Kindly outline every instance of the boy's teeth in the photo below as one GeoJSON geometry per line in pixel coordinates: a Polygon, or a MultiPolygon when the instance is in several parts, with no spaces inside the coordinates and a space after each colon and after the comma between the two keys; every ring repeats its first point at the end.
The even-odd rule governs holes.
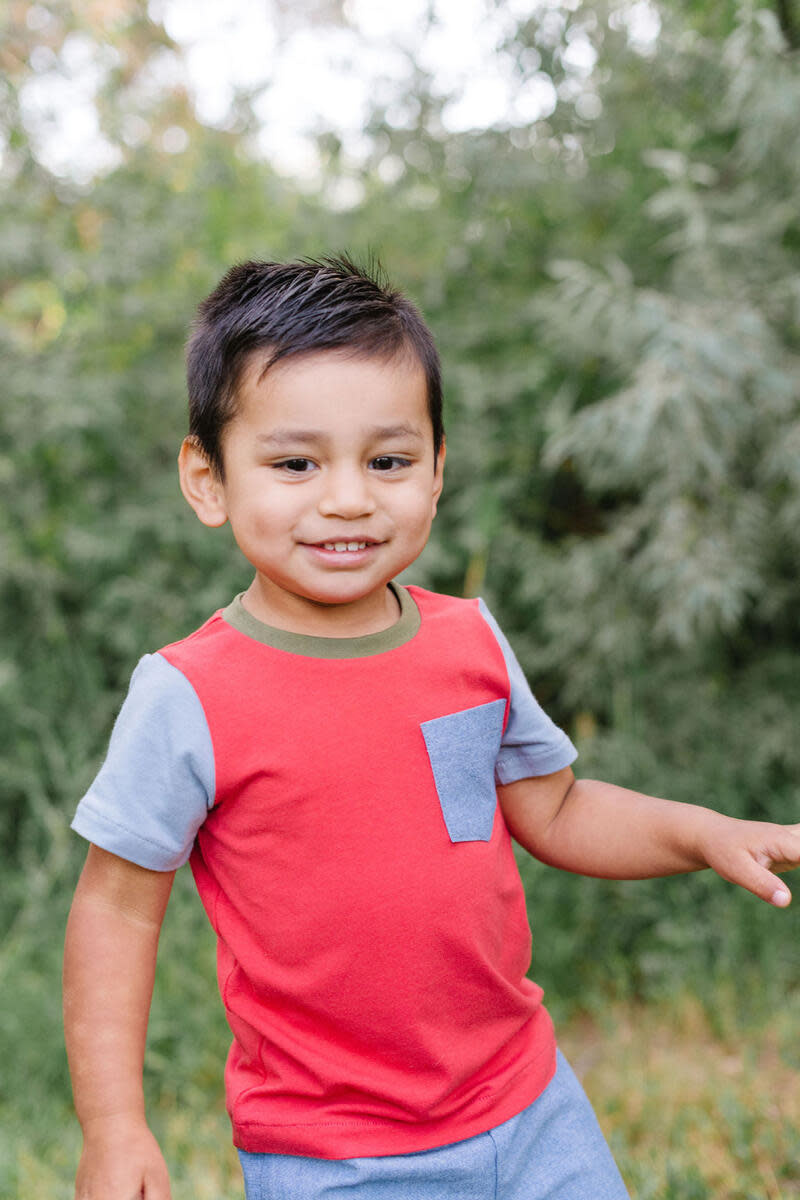
{"type": "Polygon", "coordinates": [[[325,550],[344,551],[354,551],[366,548],[366,542],[337,542],[333,543],[324,543],[325,550]]]}

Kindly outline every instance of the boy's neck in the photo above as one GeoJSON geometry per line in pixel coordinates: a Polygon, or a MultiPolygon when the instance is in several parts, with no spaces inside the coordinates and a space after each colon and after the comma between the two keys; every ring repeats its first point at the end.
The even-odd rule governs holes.
{"type": "Polygon", "coordinates": [[[340,604],[323,604],[301,596],[292,597],[281,591],[278,603],[269,585],[257,575],[242,596],[242,604],[249,614],[270,627],[307,636],[339,638],[355,638],[382,632],[396,624],[400,617],[401,609],[396,593],[387,584],[380,590],[358,601],[340,604]]]}

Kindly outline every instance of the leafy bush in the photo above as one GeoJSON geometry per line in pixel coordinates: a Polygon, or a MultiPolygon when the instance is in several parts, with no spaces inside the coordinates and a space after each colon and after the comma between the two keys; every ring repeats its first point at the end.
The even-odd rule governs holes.
{"type": "MultiPolygon", "coordinates": [[[[362,170],[333,155],[318,195],[304,193],[249,157],[246,120],[227,134],[205,130],[181,110],[192,137],[184,155],[128,147],[118,135],[121,163],[89,188],[50,176],[38,163],[19,113],[23,66],[7,73],[0,95],[8,146],[0,175],[0,246],[6,266],[0,321],[5,393],[0,418],[0,835],[7,870],[0,900],[3,1077],[33,1116],[41,1093],[67,1094],[56,993],[61,931],[83,851],[66,829],[76,801],[95,770],[137,656],[191,630],[248,578],[227,536],[200,529],[178,494],[173,461],[183,430],[182,344],[191,310],[232,260],[373,247],[425,310],[442,348],[447,388],[448,481],[432,542],[413,574],[418,581],[456,593],[483,592],[512,639],[542,701],[579,741],[582,773],[742,815],[788,821],[797,817],[800,498],[800,224],[800,79],[770,12],[660,4],[661,39],[645,53],[630,43],[622,6],[571,4],[550,24],[522,21],[508,48],[523,83],[544,63],[561,91],[556,112],[529,127],[447,135],[440,121],[442,102],[419,73],[406,127],[374,113],[372,158],[362,170]],[[582,116],[566,49],[578,35],[596,47],[594,118],[582,116]],[[364,200],[345,212],[326,204],[326,189],[355,174],[364,200]]],[[[721,980],[737,978],[742,1001],[769,1005],[800,979],[798,913],[777,914],[709,876],[631,884],[569,877],[527,861],[522,867],[531,905],[538,975],[560,1013],[614,993],[647,997],[689,985],[713,1008],[721,980]]],[[[154,1098],[207,1086],[226,1035],[210,988],[209,936],[182,883],[168,925],[152,1026],[149,1083],[154,1098]]],[[[143,17],[119,26],[120,80],[106,97],[109,137],[133,100],[128,85],[166,36],[143,17]]],[[[24,21],[9,31],[17,66],[31,50],[24,21]]],[[[91,19],[54,4],[52,11],[92,37],[91,19]]],[[[690,1177],[675,1181],[674,1194],[706,1194],[690,1177]]],[[[175,120],[168,107],[147,119],[175,120]]]]}

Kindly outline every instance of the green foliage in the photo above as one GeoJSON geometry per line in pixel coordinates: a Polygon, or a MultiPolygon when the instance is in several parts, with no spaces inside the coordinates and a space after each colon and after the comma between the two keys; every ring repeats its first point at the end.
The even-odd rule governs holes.
{"type": "MultiPolygon", "coordinates": [[[[48,174],[19,107],[34,40],[17,4],[8,9],[0,113],[8,144],[0,175],[0,331],[5,394],[0,415],[0,840],[8,866],[0,906],[0,1044],[21,1119],[34,1121],[40,1091],[68,1097],[56,992],[61,932],[82,851],[66,828],[76,801],[97,767],[132,667],[140,654],[189,631],[248,580],[228,537],[199,527],[178,493],[173,460],[184,429],[182,347],[193,306],[234,259],[373,250],[422,307],[437,336],[446,368],[447,488],[431,544],[412,574],[420,582],[460,594],[483,593],[508,631],[542,701],[580,742],[582,773],[755,818],[795,820],[799,773],[800,329],[800,76],[781,12],[747,6],[659,3],[660,39],[637,49],[628,26],[630,4],[568,4],[546,19],[521,21],[505,50],[521,85],[545,69],[559,90],[556,111],[531,125],[449,134],[431,81],[417,71],[398,107],[373,113],[367,164],[347,164],[332,138],[320,142],[328,163],[318,191],[302,190],[252,159],[245,99],[226,133],[201,128],[181,91],[153,98],[136,84],[155,54],[176,50],[140,4],[122,5],[116,26],[100,32],[80,7],[48,3],[47,39],[55,54],[71,31],[115,48],[119,68],[101,97],[101,122],[119,163],[89,186],[48,174]],[[586,79],[570,68],[570,44],[589,40],[598,60],[586,79]],[[183,153],[166,153],[159,135],[177,121],[190,135],[183,153]],[[150,137],[126,142],[129,117],[148,123],[150,137]],[[352,208],[333,203],[346,184],[361,190],[352,208]]],[[[800,979],[798,912],[778,914],[707,876],[634,884],[578,879],[526,862],[522,868],[531,903],[537,975],[561,1015],[609,995],[657,996],[689,984],[712,1010],[723,981],[741,979],[741,1003],[768,1006],[800,979]]],[[[210,943],[185,880],[166,925],[147,1078],[155,1109],[180,1096],[189,1105],[212,1086],[227,1034],[212,999],[210,943]]],[[[703,1180],[690,1173],[672,1180],[670,1196],[706,1196],[703,1180]]]]}
{"type": "MultiPolygon", "coordinates": [[[[577,262],[553,264],[558,286],[542,303],[544,325],[565,363],[573,404],[549,438],[544,461],[573,470],[608,514],[601,537],[624,568],[613,580],[599,570],[591,587],[598,593],[616,590],[615,603],[645,616],[649,632],[636,640],[643,655],[670,644],[690,652],[720,635],[796,641],[798,522],[798,402],[796,196],[800,145],[796,128],[785,125],[785,105],[800,100],[800,81],[792,64],[775,58],[777,32],[766,20],[736,29],[724,45],[720,86],[726,145],[707,147],[702,130],[685,150],[650,150],[644,160],[665,179],[646,204],[659,239],[652,242],[662,277],[655,288],[651,263],[644,283],[638,284],[635,266],[596,268],[577,262]],[[593,358],[610,384],[607,395],[587,405],[580,404],[580,382],[568,365],[582,356],[593,358]]],[[[586,555],[576,557],[581,600],[585,600],[586,555]]],[[[603,562],[603,547],[592,547],[599,567],[603,562]]]]}

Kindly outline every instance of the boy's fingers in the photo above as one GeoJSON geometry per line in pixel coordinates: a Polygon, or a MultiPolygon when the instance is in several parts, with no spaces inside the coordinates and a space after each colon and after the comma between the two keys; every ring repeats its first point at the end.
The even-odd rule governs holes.
{"type": "Polygon", "coordinates": [[[791,902],[791,893],[787,886],[770,870],[748,855],[738,863],[736,870],[720,872],[725,877],[769,903],[777,907],[785,907],[791,902]]]}
{"type": "Polygon", "coordinates": [[[787,907],[791,900],[791,893],[787,886],[773,873],[763,868],[756,867],[757,876],[754,874],[752,885],[744,881],[743,886],[767,902],[777,907],[787,907]]]}
{"type": "Polygon", "coordinates": [[[139,1200],[140,1196],[144,1200],[171,1200],[171,1192],[168,1180],[149,1180],[145,1179],[143,1191],[137,1194],[135,1200],[139,1200]]]}
{"type": "Polygon", "coordinates": [[[764,861],[774,872],[788,871],[800,866],[800,825],[778,828],[775,836],[764,848],[764,861]]]}
{"type": "Polygon", "coordinates": [[[752,848],[750,853],[740,865],[738,876],[734,881],[772,905],[781,908],[788,906],[791,901],[791,891],[775,872],[791,870],[800,864],[800,825],[765,827],[764,840],[758,848],[752,848]]]}
{"type": "Polygon", "coordinates": [[[165,1166],[159,1166],[145,1173],[142,1195],[143,1200],[171,1200],[171,1191],[168,1173],[165,1166]]]}

